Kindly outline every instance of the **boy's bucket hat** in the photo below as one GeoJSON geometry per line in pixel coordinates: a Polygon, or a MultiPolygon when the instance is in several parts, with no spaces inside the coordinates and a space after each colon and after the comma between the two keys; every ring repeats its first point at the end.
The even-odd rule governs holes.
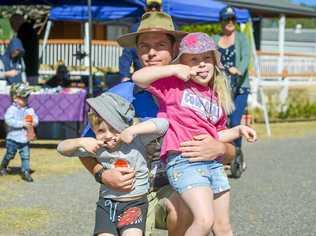
{"type": "Polygon", "coordinates": [[[182,37],[188,33],[181,31],[175,31],[174,25],[172,19],[168,14],[161,12],[148,12],[143,15],[139,26],[137,32],[131,33],[130,33],[123,35],[117,40],[120,46],[125,47],[136,47],[136,44],[137,38],[140,34],[150,32],[154,32],[165,33],[172,36],[177,40],[182,38],[182,37]]]}
{"type": "Polygon", "coordinates": [[[223,69],[223,65],[221,63],[221,54],[218,50],[218,48],[215,42],[210,36],[205,33],[199,32],[195,32],[197,33],[190,33],[188,34],[181,40],[179,48],[179,53],[177,57],[173,62],[174,63],[179,63],[179,61],[180,57],[184,54],[199,54],[210,51],[213,51],[215,56],[215,63],[218,68],[223,69]]]}

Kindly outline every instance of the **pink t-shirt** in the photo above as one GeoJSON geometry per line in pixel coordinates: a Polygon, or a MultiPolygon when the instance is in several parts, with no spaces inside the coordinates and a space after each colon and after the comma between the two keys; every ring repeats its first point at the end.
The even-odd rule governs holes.
{"type": "Polygon", "coordinates": [[[179,151],[180,143],[186,141],[192,140],[193,136],[201,134],[208,134],[218,140],[218,131],[226,128],[226,115],[218,104],[217,102],[217,98],[211,89],[200,85],[191,81],[186,82],[176,77],[169,77],[167,78],[160,79],[149,85],[151,86],[146,89],[153,94],[157,99],[159,107],[158,117],[168,118],[169,122],[169,128],[164,138],[161,150],[161,156],[162,160],[166,159],[168,151],[179,151]]]}

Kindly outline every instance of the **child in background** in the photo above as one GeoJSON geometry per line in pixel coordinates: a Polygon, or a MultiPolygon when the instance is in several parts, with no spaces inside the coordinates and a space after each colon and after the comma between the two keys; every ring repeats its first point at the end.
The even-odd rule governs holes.
{"type": "MultiPolygon", "coordinates": [[[[213,228],[214,235],[232,235],[232,230],[229,221],[229,192],[230,186],[222,164],[222,156],[209,162],[201,161],[192,162],[181,156],[180,143],[184,141],[192,140],[194,136],[201,134],[209,134],[223,142],[229,142],[244,135],[250,142],[256,141],[256,134],[254,130],[246,126],[238,126],[231,129],[226,129],[226,122],[227,116],[233,109],[230,93],[225,76],[221,70],[220,55],[214,42],[209,36],[203,33],[191,33],[184,37],[180,44],[180,52],[176,60],[182,64],[146,67],[134,73],[133,79],[137,85],[148,90],[157,98],[159,105],[158,117],[166,117],[169,122],[169,128],[164,139],[161,154],[162,160],[167,162],[167,172],[170,183],[174,189],[178,192],[189,207],[193,215],[193,222],[184,235],[208,235],[213,228]]],[[[146,45],[138,44],[139,50],[146,50],[146,45]]]]}
{"type": "Polygon", "coordinates": [[[8,175],[7,168],[9,164],[10,160],[14,158],[18,150],[19,152],[22,164],[21,166],[22,174],[22,179],[28,182],[33,182],[33,179],[30,174],[30,152],[29,141],[34,138],[34,128],[38,123],[38,118],[33,109],[33,108],[28,107],[28,98],[31,92],[30,88],[27,84],[19,83],[11,86],[10,93],[13,103],[7,110],[4,117],[5,123],[7,127],[6,146],[6,152],[0,166],[0,176],[8,175]]]}
{"type": "Polygon", "coordinates": [[[95,228],[94,235],[100,235],[104,236],[119,235],[125,236],[130,235],[141,236],[145,233],[145,228],[148,204],[147,199],[147,193],[149,188],[148,177],[148,170],[145,158],[146,151],[145,146],[153,140],[163,135],[168,130],[168,124],[167,120],[159,118],[151,119],[141,123],[133,124],[135,114],[133,106],[125,99],[113,93],[107,92],[95,98],[86,99],[91,109],[87,117],[97,138],[84,137],[62,141],[57,148],[60,153],[67,156],[89,157],[93,157],[105,167],[99,170],[96,175],[96,180],[101,183],[101,179],[104,170],[110,168],[133,168],[136,172],[136,180],[134,185],[135,189],[128,193],[114,191],[106,186],[101,184],[99,199],[97,203],[95,228]]]}

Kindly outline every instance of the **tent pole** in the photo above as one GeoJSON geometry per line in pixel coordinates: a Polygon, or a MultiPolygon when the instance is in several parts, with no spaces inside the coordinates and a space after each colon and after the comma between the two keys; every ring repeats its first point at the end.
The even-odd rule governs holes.
{"type": "Polygon", "coordinates": [[[89,95],[91,98],[93,95],[93,83],[92,66],[92,18],[91,1],[93,0],[88,0],[88,14],[89,32],[89,52],[88,56],[89,60],[89,95]]]}
{"type": "Polygon", "coordinates": [[[50,19],[47,23],[47,25],[45,31],[44,39],[39,55],[41,65],[43,62],[43,58],[45,54],[45,47],[46,49],[48,39],[52,24],[52,22],[50,19]]]}

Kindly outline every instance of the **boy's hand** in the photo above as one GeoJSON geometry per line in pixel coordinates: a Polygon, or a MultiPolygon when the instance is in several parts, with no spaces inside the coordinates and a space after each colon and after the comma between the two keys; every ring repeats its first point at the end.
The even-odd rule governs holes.
{"type": "Polygon", "coordinates": [[[256,141],[257,139],[257,135],[255,130],[250,127],[244,125],[240,125],[239,131],[240,129],[240,135],[245,137],[247,140],[247,141],[252,143],[256,141]]]}
{"type": "Polygon", "coordinates": [[[121,132],[119,136],[119,140],[127,144],[133,143],[132,142],[136,135],[132,132],[131,128],[127,128],[121,132]]]}
{"type": "Polygon", "coordinates": [[[80,138],[80,142],[79,143],[80,147],[84,148],[86,151],[91,153],[96,154],[96,151],[100,148],[106,145],[103,143],[105,142],[95,139],[96,138],[86,137],[84,138],[80,138]]]}
{"type": "Polygon", "coordinates": [[[24,127],[27,128],[33,127],[33,123],[31,122],[29,122],[25,121],[24,123],[24,127]]]}

